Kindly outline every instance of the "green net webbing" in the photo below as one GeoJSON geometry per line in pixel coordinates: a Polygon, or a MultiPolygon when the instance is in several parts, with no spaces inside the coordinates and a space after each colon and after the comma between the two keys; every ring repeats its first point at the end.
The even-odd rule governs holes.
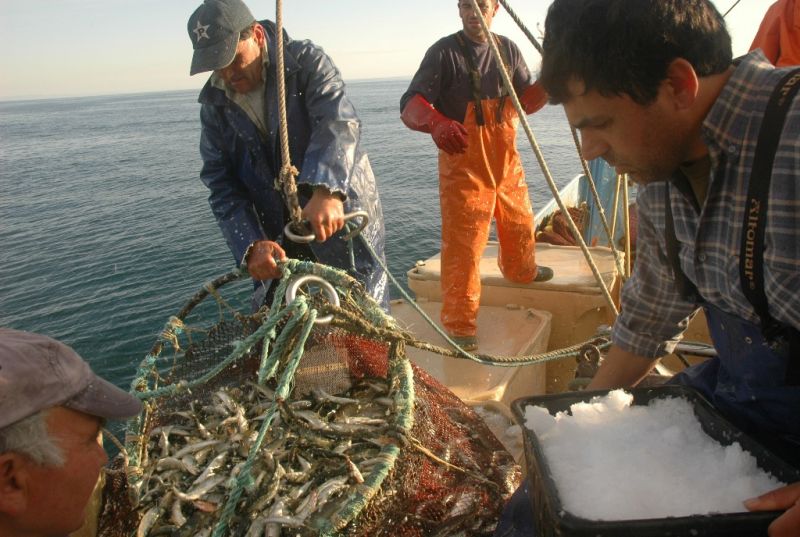
{"type": "Polygon", "coordinates": [[[142,414],[128,423],[124,449],[108,470],[98,532],[100,536],[224,536],[339,535],[368,536],[491,535],[503,506],[520,481],[521,470],[479,416],[441,384],[407,360],[404,346],[408,337],[355,280],[342,271],[312,263],[289,260],[271,306],[253,314],[241,312],[228,292],[238,279],[250,283],[247,273],[235,271],[207,284],[168,322],[138,370],[131,389],[145,402],[142,414]],[[333,286],[341,304],[334,307],[312,282],[287,303],[283,300],[287,288],[298,275],[316,275],[333,286]],[[332,313],[330,323],[314,322],[332,313]]]}

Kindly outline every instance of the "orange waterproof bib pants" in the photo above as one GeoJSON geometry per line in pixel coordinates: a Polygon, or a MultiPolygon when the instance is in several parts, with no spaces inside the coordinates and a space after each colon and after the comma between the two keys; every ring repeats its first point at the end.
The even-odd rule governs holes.
{"type": "Polygon", "coordinates": [[[489,236],[491,221],[494,216],[500,246],[498,265],[504,277],[514,282],[525,283],[532,281],[536,274],[533,214],[524,173],[516,147],[516,129],[519,120],[510,101],[503,106],[501,123],[497,123],[497,110],[501,99],[481,100],[486,125],[479,127],[476,123],[473,103],[468,106],[464,124],[468,134],[468,146],[465,153],[451,155],[439,150],[439,184],[442,225],[441,268],[442,309],[441,320],[445,328],[452,336],[476,336],[478,310],[481,292],[479,262],[489,236]]]}

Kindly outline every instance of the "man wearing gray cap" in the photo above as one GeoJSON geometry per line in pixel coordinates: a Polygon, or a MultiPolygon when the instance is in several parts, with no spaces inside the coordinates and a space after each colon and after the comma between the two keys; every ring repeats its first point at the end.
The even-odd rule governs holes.
{"type": "Polygon", "coordinates": [[[0,327],[0,536],[62,536],[81,527],[85,517],[85,509],[103,466],[109,461],[100,441],[101,429],[105,420],[132,417],[141,411],[141,403],[137,398],[95,375],[85,361],[71,348],[46,336],[0,327]]]}
{"type": "Polygon", "coordinates": [[[289,257],[311,260],[347,270],[350,275],[361,281],[372,296],[388,309],[387,275],[360,240],[353,240],[353,258],[347,241],[343,240],[344,214],[364,209],[369,215],[369,224],[361,233],[379,257],[383,259],[384,231],[381,205],[370,163],[360,144],[360,122],[346,93],[338,70],[321,48],[308,41],[292,40],[283,32],[286,111],[291,163],[300,170],[297,182],[302,214],[317,240],[309,245],[296,244],[282,234],[290,216],[280,192],[275,188],[275,180],[284,165],[281,154],[276,67],[276,27],[271,21],[256,22],[248,7],[239,0],[207,0],[190,17],[187,29],[194,49],[190,74],[213,71],[198,99],[202,105],[200,153],[204,163],[199,176],[210,191],[209,204],[238,265],[249,251],[246,266],[256,281],[255,305],[259,305],[272,278],[278,276],[272,257],[276,249],[264,247],[265,241],[279,241],[289,257]]]}

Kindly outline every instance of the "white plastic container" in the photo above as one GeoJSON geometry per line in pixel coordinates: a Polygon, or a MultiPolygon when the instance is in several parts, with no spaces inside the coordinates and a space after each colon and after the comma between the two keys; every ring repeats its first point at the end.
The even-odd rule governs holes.
{"type": "MultiPolygon", "coordinates": [[[[480,262],[481,280],[481,311],[486,306],[503,307],[507,304],[516,304],[524,308],[531,308],[541,312],[549,312],[552,316],[552,327],[546,350],[558,349],[584,341],[595,335],[599,326],[613,323],[613,315],[580,248],[545,244],[536,244],[536,263],[553,268],[554,278],[548,282],[524,284],[517,284],[504,279],[497,265],[498,242],[490,240],[480,262]]],[[[423,298],[433,301],[441,301],[440,277],[441,271],[440,255],[437,254],[421,262],[407,272],[409,286],[419,300],[423,298]]],[[[589,249],[606,285],[616,300],[618,280],[613,254],[608,247],[591,247],[589,249]]],[[[547,393],[562,392],[574,376],[575,360],[559,360],[548,363],[547,380],[547,393]]]]}
{"type": "MultiPolygon", "coordinates": [[[[509,367],[486,365],[463,358],[452,358],[406,345],[406,352],[410,359],[446,386],[460,398],[468,403],[491,400],[501,402],[508,408],[515,398],[537,394],[543,394],[545,390],[545,364],[509,367]]],[[[551,317],[549,313],[517,306],[489,306],[481,307],[478,318],[478,335],[479,347],[476,353],[515,356],[536,354],[546,350],[550,333],[551,317]]],[[[444,347],[450,348],[444,339],[412,306],[401,300],[394,300],[391,305],[391,313],[401,327],[411,332],[420,340],[444,347]]],[[[438,323],[442,303],[423,299],[417,303],[429,317],[438,323]]]]}

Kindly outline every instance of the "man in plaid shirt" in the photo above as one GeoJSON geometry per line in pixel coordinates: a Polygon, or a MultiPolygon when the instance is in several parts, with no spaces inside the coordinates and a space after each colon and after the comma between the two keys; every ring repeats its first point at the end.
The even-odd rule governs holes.
{"type": "MultiPolygon", "coordinates": [[[[653,367],[659,358],[671,352],[694,314],[703,307],[718,356],[681,372],[671,381],[697,388],[725,417],[791,463],[800,466],[800,98],[794,98],[800,83],[800,70],[774,68],[759,50],[733,61],[730,38],[721,15],[708,0],[555,0],[547,15],[541,81],[553,104],[563,103],[569,122],[580,130],[584,158],[602,158],[640,184],[636,267],[622,291],[621,312],[612,331],[612,347],[588,389],[606,389],[635,386],[653,367]]],[[[749,510],[786,510],[769,528],[770,536],[800,536],[800,482],[747,501],[749,510]]],[[[523,488],[508,507],[495,535],[521,535],[528,530],[519,511],[526,509],[523,488]]]]}

